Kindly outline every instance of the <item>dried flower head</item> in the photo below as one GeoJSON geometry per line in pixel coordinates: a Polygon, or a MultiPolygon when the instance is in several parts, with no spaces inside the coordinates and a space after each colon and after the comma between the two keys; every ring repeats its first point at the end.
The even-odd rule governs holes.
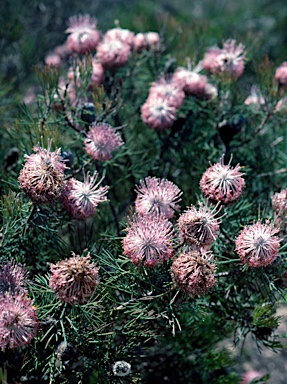
{"type": "Polygon", "coordinates": [[[83,220],[94,215],[98,204],[102,202],[107,200],[106,194],[107,194],[109,188],[108,186],[102,187],[99,186],[103,179],[102,177],[97,183],[98,174],[95,170],[93,176],[88,175],[84,175],[84,182],[79,181],[74,178],[69,179],[65,190],[62,196],[62,201],[64,208],[68,211],[72,218],[79,220],[83,220]]]}
{"type": "Polygon", "coordinates": [[[168,219],[173,218],[174,212],[180,208],[178,204],[181,200],[182,191],[173,183],[167,180],[154,177],[148,177],[140,181],[139,186],[136,186],[137,197],[135,203],[136,211],[142,215],[145,215],[150,213],[155,214],[159,214],[163,216],[168,219]]]}
{"type": "Polygon", "coordinates": [[[122,66],[128,62],[131,52],[131,46],[119,40],[105,40],[100,43],[97,48],[97,57],[104,67],[112,69],[117,67],[122,66]]]}
{"type": "Polygon", "coordinates": [[[272,199],[272,207],[276,214],[285,215],[287,211],[287,189],[284,189],[279,192],[280,193],[275,193],[272,199]]]}
{"type": "Polygon", "coordinates": [[[172,105],[166,99],[149,96],[145,103],[141,106],[141,115],[143,122],[147,124],[149,127],[154,129],[158,131],[162,131],[172,126],[176,118],[176,108],[172,105]]]}
{"type": "Polygon", "coordinates": [[[15,262],[14,261],[5,263],[1,266],[0,273],[0,295],[4,295],[7,293],[12,296],[16,296],[21,294],[24,295],[28,293],[26,286],[27,278],[28,274],[26,270],[15,262]]]}
{"type": "Polygon", "coordinates": [[[99,268],[97,268],[93,262],[89,253],[87,256],[80,256],[72,252],[72,257],[69,258],[50,265],[51,273],[49,282],[49,286],[58,296],[61,301],[75,304],[79,303],[81,304],[86,302],[93,294],[99,283],[99,268]]]}
{"type": "Polygon", "coordinates": [[[141,264],[147,267],[154,267],[159,263],[172,257],[173,253],[172,243],[173,235],[173,226],[168,220],[162,217],[151,215],[139,216],[135,215],[128,223],[127,234],[123,241],[124,254],[136,265],[141,264]]]}
{"type": "Polygon", "coordinates": [[[230,165],[230,161],[228,165],[224,165],[224,157],[222,157],[219,163],[212,165],[203,175],[200,182],[200,186],[203,194],[212,202],[220,202],[223,204],[227,204],[232,202],[238,199],[242,194],[245,182],[240,171],[240,166],[238,163],[233,169],[230,165]]]}
{"type": "Polygon", "coordinates": [[[240,257],[242,262],[251,266],[252,267],[264,267],[272,263],[277,257],[279,253],[280,240],[275,234],[279,231],[271,224],[262,224],[261,222],[257,222],[257,223],[253,225],[245,226],[236,240],[236,251],[240,257]]]}
{"type": "Polygon", "coordinates": [[[176,108],[180,107],[185,97],[185,95],[180,84],[176,84],[178,83],[172,81],[172,79],[167,79],[161,78],[158,82],[153,82],[151,87],[150,88],[149,92],[149,96],[151,99],[155,99],[160,98],[167,101],[170,105],[176,108]]]}
{"type": "Polygon", "coordinates": [[[213,47],[208,50],[205,55],[202,62],[203,67],[208,71],[212,73],[229,73],[235,78],[239,77],[243,73],[244,69],[244,63],[246,56],[245,47],[241,43],[236,46],[236,40],[229,39],[223,43],[223,48],[213,47]]]}
{"type": "Polygon", "coordinates": [[[64,171],[67,167],[62,160],[60,148],[53,152],[50,151],[51,145],[51,140],[49,143],[48,149],[41,148],[39,145],[33,148],[36,153],[29,156],[25,155],[26,159],[26,163],[20,173],[19,182],[21,187],[29,198],[36,204],[49,204],[58,200],[61,196],[66,184],[64,178],[64,171]]]}
{"type": "Polygon", "coordinates": [[[220,221],[215,217],[216,213],[216,207],[212,210],[206,206],[200,205],[198,209],[194,206],[189,207],[180,217],[178,221],[178,228],[183,240],[190,244],[194,244],[197,246],[208,247],[217,239],[220,221]]]}
{"type": "Polygon", "coordinates": [[[103,39],[105,42],[110,41],[114,41],[118,40],[122,42],[123,43],[133,46],[134,40],[134,33],[131,31],[127,29],[122,29],[124,28],[116,27],[118,28],[113,28],[107,31],[104,36],[104,39],[103,39]]]}
{"type": "Polygon", "coordinates": [[[135,35],[134,40],[133,47],[135,51],[139,52],[143,50],[148,50],[152,48],[157,49],[159,49],[160,45],[160,35],[156,32],[147,32],[145,33],[139,33],[135,35]]]}
{"type": "Polygon", "coordinates": [[[286,85],[287,81],[287,62],[283,62],[280,67],[277,68],[275,74],[275,79],[279,84],[283,86],[286,85]]]}
{"type": "Polygon", "coordinates": [[[213,257],[211,251],[194,250],[187,253],[181,253],[177,259],[173,263],[171,269],[171,275],[174,282],[179,288],[193,296],[204,295],[216,284],[216,279],[214,275],[216,267],[213,261],[213,257]]]}
{"type": "Polygon", "coordinates": [[[91,52],[95,50],[99,42],[100,36],[98,31],[96,28],[97,25],[96,20],[88,15],[80,15],[78,16],[74,16],[69,19],[69,28],[65,31],[70,34],[67,39],[67,42],[71,50],[79,54],[83,54],[87,52],[91,52]]]}
{"type": "Polygon", "coordinates": [[[181,86],[183,90],[186,94],[191,95],[200,96],[205,94],[206,84],[207,86],[207,77],[203,75],[201,75],[194,70],[190,70],[179,66],[173,76],[173,82],[179,86],[181,86]]]}
{"type": "Polygon", "coordinates": [[[115,376],[119,376],[123,377],[128,375],[130,373],[131,369],[131,365],[125,361],[117,361],[113,366],[113,368],[112,369],[115,376]]]}
{"type": "Polygon", "coordinates": [[[0,298],[0,346],[3,351],[7,347],[12,349],[21,347],[30,343],[33,338],[37,335],[38,323],[35,309],[32,305],[32,301],[26,296],[20,295],[14,297],[8,294],[0,298]]]}
{"type": "Polygon", "coordinates": [[[86,136],[84,143],[86,151],[92,158],[96,160],[103,161],[110,160],[113,156],[113,152],[119,149],[124,143],[121,138],[119,133],[111,125],[104,123],[93,123],[91,126],[89,131],[86,136]]]}

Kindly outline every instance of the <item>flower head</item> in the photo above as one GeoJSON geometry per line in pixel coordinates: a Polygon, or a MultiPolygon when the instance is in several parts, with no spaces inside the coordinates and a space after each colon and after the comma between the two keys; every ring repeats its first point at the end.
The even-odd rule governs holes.
{"type": "Polygon", "coordinates": [[[118,28],[113,28],[107,31],[104,36],[104,39],[103,39],[105,42],[110,41],[115,41],[117,40],[122,42],[131,46],[133,46],[134,40],[134,33],[131,31],[127,29],[122,29],[124,28],[116,27],[118,28]]]}
{"type": "Polygon", "coordinates": [[[272,207],[274,211],[278,214],[282,215],[283,213],[284,217],[287,211],[287,189],[284,189],[279,192],[280,193],[275,193],[272,199],[272,207]]]}
{"type": "Polygon", "coordinates": [[[215,214],[214,209],[212,210],[205,206],[200,205],[198,209],[194,206],[189,207],[180,217],[178,221],[178,228],[180,233],[182,237],[187,243],[192,244],[203,247],[209,247],[216,239],[218,234],[219,226],[219,220],[215,218],[215,214]]]}
{"type": "Polygon", "coordinates": [[[123,241],[124,254],[136,265],[141,264],[147,267],[154,267],[159,263],[172,257],[173,253],[172,243],[173,235],[173,225],[166,219],[159,216],[149,215],[141,216],[135,215],[129,222],[126,230],[127,234],[123,241]]]}
{"type": "Polygon", "coordinates": [[[281,85],[286,85],[287,81],[287,62],[283,62],[281,66],[276,69],[275,76],[276,81],[281,85]]]}
{"type": "Polygon", "coordinates": [[[97,59],[93,59],[92,62],[92,69],[91,80],[89,86],[89,91],[93,86],[97,86],[101,85],[104,79],[104,70],[103,66],[97,59]]]}
{"type": "Polygon", "coordinates": [[[22,294],[23,295],[27,294],[26,282],[27,280],[27,271],[16,263],[15,261],[5,263],[1,266],[0,273],[0,295],[10,294],[10,295],[14,296],[22,294]]]}
{"type": "Polygon", "coordinates": [[[263,96],[258,86],[256,85],[252,85],[250,95],[245,99],[244,104],[247,105],[252,105],[254,104],[256,106],[264,105],[265,103],[264,97],[263,96]]]}
{"type": "Polygon", "coordinates": [[[136,211],[142,215],[145,215],[150,213],[155,214],[159,214],[163,216],[168,219],[172,218],[175,211],[179,209],[179,203],[181,199],[182,192],[175,184],[167,180],[161,179],[154,177],[148,177],[143,180],[141,180],[139,186],[136,187],[137,197],[135,203],[136,211]]]}
{"type": "Polygon", "coordinates": [[[241,196],[244,188],[245,182],[240,171],[240,167],[239,163],[234,169],[229,164],[225,166],[223,162],[224,158],[222,157],[219,163],[212,165],[203,175],[200,182],[200,186],[203,194],[209,199],[213,202],[220,202],[223,204],[227,204],[236,200],[241,196]]]}
{"type": "Polygon", "coordinates": [[[69,27],[66,32],[70,34],[68,37],[67,42],[71,50],[79,54],[83,54],[95,50],[99,42],[100,36],[98,31],[96,28],[97,25],[96,20],[88,15],[80,15],[78,16],[74,16],[69,19],[69,27]]]}
{"type": "Polygon", "coordinates": [[[167,99],[163,98],[152,97],[151,94],[141,108],[141,115],[143,122],[147,124],[149,127],[154,129],[158,131],[162,131],[172,126],[176,118],[176,108],[172,105],[171,105],[167,99]]]}
{"type": "Polygon", "coordinates": [[[131,52],[131,46],[119,40],[104,40],[98,45],[97,50],[97,57],[104,67],[112,69],[112,68],[116,68],[125,64],[128,62],[131,52]]]}
{"type": "Polygon", "coordinates": [[[145,33],[139,33],[135,35],[134,40],[133,47],[135,51],[139,52],[143,50],[148,50],[152,48],[157,49],[159,48],[160,44],[160,35],[156,32],[147,32],[145,33]]]}
{"type": "Polygon", "coordinates": [[[49,204],[54,202],[60,198],[64,189],[66,184],[64,178],[64,171],[67,167],[62,160],[60,148],[54,152],[50,152],[51,142],[50,140],[48,149],[41,148],[39,145],[33,148],[36,153],[29,156],[25,155],[26,159],[26,163],[20,172],[19,181],[21,187],[29,198],[36,204],[49,204]]]}
{"type": "Polygon", "coordinates": [[[182,88],[186,94],[191,95],[200,96],[205,94],[205,91],[207,83],[207,77],[203,75],[201,75],[194,70],[193,71],[179,66],[173,76],[173,82],[176,84],[181,85],[182,88]]]}
{"type": "Polygon", "coordinates": [[[84,143],[86,151],[93,159],[101,161],[111,160],[114,151],[118,150],[118,148],[124,144],[119,134],[113,127],[108,124],[104,123],[93,123],[89,131],[86,136],[84,143]]]}
{"type": "Polygon", "coordinates": [[[72,252],[72,256],[68,259],[60,261],[58,263],[50,265],[51,273],[49,283],[49,287],[57,294],[61,301],[75,304],[78,303],[82,304],[90,298],[99,284],[99,270],[92,261],[89,252],[87,256],[79,256],[72,252]]]}
{"type": "Polygon", "coordinates": [[[36,336],[38,328],[38,323],[35,309],[32,305],[32,301],[26,296],[20,295],[14,297],[8,294],[0,298],[0,346],[3,351],[7,347],[12,349],[21,347],[30,343],[32,339],[36,336]]]}
{"type": "Polygon", "coordinates": [[[128,362],[124,361],[119,361],[115,362],[112,369],[115,376],[122,376],[120,377],[126,376],[130,373],[131,369],[131,365],[128,362]]]}
{"type": "Polygon", "coordinates": [[[168,79],[161,78],[158,82],[153,82],[149,92],[149,97],[152,99],[156,99],[160,98],[167,101],[171,107],[172,106],[178,108],[180,107],[185,97],[185,95],[182,89],[181,85],[177,84],[177,83],[172,81],[172,79],[166,80],[168,79]]]}
{"type": "Polygon", "coordinates": [[[257,223],[253,225],[245,226],[236,240],[236,251],[240,257],[242,262],[251,266],[252,267],[264,267],[270,264],[277,258],[280,244],[279,238],[275,234],[279,231],[273,225],[269,224],[262,224],[261,222],[257,222],[257,223]]]}
{"type": "Polygon", "coordinates": [[[193,296],[204,295],[216,284],[216,279],[214,275],[216,268],[215,264],[213,262],[213,257],[210,251],[196,250],[186,253],[181,253],[177,259],[173,263],[171,269],[171,275],[174,282],[179,288],[193,296]]]}
{"type": "Polygon", "coordinates": [[[62,202],[64,207],[70,214],[72,218],[79,220],[83,220],[94,215],[98,204],[102,202],[107,200],[106,194],[107,194],[109,187],[107,186],[103,187],[99,187],[100,183],[102,182],[103,178],[102,178],[97,182],[98,173],[95,170],[93,176],[88,175],[84,175],[84,182],[79,181],[74,178],[69,179],[65,190],[62,197],[62,202]]]}
{"type": "Polygon", "coordinates": [[[235,40],[230,39],[223,42],[223,48],[213,47],[208,50],[204,57],[202,64],[204,68],[208,71],[212,73],[229,73],[235,78],[239,77],[243,73],[244,69],[244,61],[246,57],[245,47],[241,43],[237,45],[235,40]]]}

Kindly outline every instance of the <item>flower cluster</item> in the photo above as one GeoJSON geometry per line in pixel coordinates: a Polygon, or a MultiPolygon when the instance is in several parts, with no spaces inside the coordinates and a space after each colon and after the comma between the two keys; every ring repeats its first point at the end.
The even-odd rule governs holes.
{"type": "Polygon", "coordinates": [[[50,288],[56,293],[61,301],[74,304],[81,304],[86,302],[93,294],[99,283],[99,270],[92,261],[89,253],[87,256],[79,256],[72,252],[72,256],[68,259],[60,261],[58,263],[50,265],[51,273],[49,284],[50,288]]]}

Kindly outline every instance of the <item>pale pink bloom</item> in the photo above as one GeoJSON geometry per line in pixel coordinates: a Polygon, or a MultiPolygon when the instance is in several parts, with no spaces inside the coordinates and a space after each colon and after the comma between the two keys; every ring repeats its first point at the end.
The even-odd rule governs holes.
{"type": "Polygon", "coordinates": [[[207,83],[207,77],[199,74],[194,70],[193,71],[182,67],[179,67],[174,74],[173,77],[172,81],[182,87],[183,91],[187,94],[189,95],[193,95],[197,96],[204,95],[207,83]]]}
{"type": "Polygon", "coordinates": [[[33,148],[36,153],[29,156],[25,155],[26,159],[26,163],[20,172],[19,180],[20,186],[29,198],[36,204],[49,204],[58,200],[62,194],[66,184],[64,177],[64,170],[68,168],[62,160],[60,148],[53,152],[51,152],[51,141],[50,141],[47,149],[42,148],[38,145],[33,148]]]}
{"type": "Polygon", "coordinates": [[[180,208],[179,204],[178,204],[181,200],[182,191],[172,182],[164,179],[160,179],[155,177],[148,177],[143,180],[141,180],[139,186],[136,186],[137,197],[135,203],[136,211],[142,215],[145,215],[150,213],[163,216],[168,219],[172,218],[176,210],[180,208]]]}
{"type": "Polygon", "coordinates": [[[91,90],[94,86],[98,86],[102,84],[103,83],[105,74],[104,73],[104,68],[103,66],[97,59],[93,58],[92,61],[92,69],[91,80],[89,85],[88,90],[91,90]]]}
{"type": "Polygon", "coordinates": [[[84,141],[85,149],[88,154],[95,160],[104,161],[112,159],[114,151],[118,150],[124,143],[121,138],[119,133],[113,127],[108,124],[104,123],[93,123],[90,128],[89,132],[88,132],[84,141]]]}
{"type": "Polygon", "coordinates": [[[123,43],[127,44],[132,47],[134,42],[134,33],[131,31],[127,29],[123,29],[119,27],[108,30],[105,34],[103,39],[105,42],[109,41],[113,41],[118,40],[122,42],[123,43]]]}
{"type": "Polygon", "coordinates": [[[106,40],[108,41],[103,41],[98,45],[97,52],[96,56],[103,66],[111,69],[116,67],[122,66],[128,62],[131,52],[131,46],[118,40],[106,40]]]}
{"type": "Polygon", "coordinates": [[[286,109],[287,105],[287,97],[284,97],[278,101],[275,107],[274,111],[277,112],[278,112],[282,110],[286,109]]]}
{"type": "Polygon", "coordinates": [[[209,83],[207,83],[205,88],[204,91],[203,96],[207,99],[213,99],[217,97],[218,95],[218,91],[217,87],[209,83]]]}
{"type": "Polygon", "coordinates": [[[148,50],[152,48],[157,49],[159,48],[160,44],[160,35],[156,32],[148,32],[144,33],[139,33],[135,35],[134,39],[134,43],[133,47],[135,51],[139,52],[143,50],[148,50]]]}
{"type": "Polygon", "coordinates": [[[12,349],[21,347],[30,343],[33,338],[37,336],[38,324],[35,308],[32,306],[32,302],[27,296],[19,295],[14,297],[8,294],[0,298],[0,345],[1,349],[10,348],[12,349]]]}
{"type": "Polygon", "coordinates": [[[251,88],[251,92],[244,102],[245,105],[250,105],[254,104],[257,106],[264,105],[265,103],[265,101],[260,90],[258,86],[254,85],[251,88]]]}
{"type": "Polygon", "coordinates": [[[80,256],[72,252],[72,257],[69,258],[50,265],[51,275],[49,281],[49,286],[58,296],[61,301],[74,304],[83,304],[90,298],[95,291],[99,283],[99,270],[91,259],[90,253],[86,256],[80,256]]]}
{"type": "Polygon", "coordinates": [[[285,85],[287,82],[287,62],[283,62],[280,67],[277,68],[275,74],[275,78],[277,82],[281,85],[285,85]]]}
{"type": "Polygon", "coordinates": [[[185,95],[183,91],[181,86],[176,83],[172,81],[172,79],[166,80],[168,79],[161,78],[158,82],[153,82],[151,88],[150,86],[149,94],[149,98],[153,100],[158,98],[161,99],[166,100],[169,104],[171,106],[178,108],[182,105],[185,95]]]}
{"type": "Polygon", "coordinates": [[[19,295],[24,295],[28,293],[26,285],[27,279],[27,271],[22,267],[12,260],[11,262],[7,262],[2,264],[0,271],[0,295],[4,295],[7,293],[12,296],[19,295]]]}
{"type": "Polygon", "coordinates": [[[49,66],[51,66],[58,67],[62,65],[62,61],[60,56],[55,53],[49,53],[45,58],[45,64],[49,66]]]}
{"type": "Polygon", "coordinates": [[[150,96],[142,106],[141,109],[141,116],[144,123],[146,123],[149,127],[154,129],[158,131],[162,131],[172,126],[176,118],[176,108],[172,105],[166,99],[162,98],[156,98],[150,96]]]}
{"type": "Polygon", "coordinates": [[[257,222],[257,223],[253,225],[245,226],[236,240],[236,251],[240,257],[241,261],[245,264],[247,264],[252,267],[264,267],[272,263],[276,259],[279,254],[280,239],[276,236],[273,236],[279,231],[273,225],[269,224],[262,224],[261,222],[257,222]]]}
{"type": "Polygon", "coordinates": [[[181,253],[177,259],[173,263],[171,269],[171,275],[175,285],[179,287],[182,290],[193,296],[204,295],[216,284],[216,279],[214,275],[216,268],[214,262],[212,253],[210,251],[206,251],[202,250],[194,250],[187,253],[181,253]]]}
{"type": "Polygon", "coordinates": [[[280,193],[275,193],[272,199],[272,207],[276,214],[285,215],[287,211],[287,189],[284,189],[279,192],[280,193]]]}
{"type": "Polygon", "coordinates": [[[260,372],[253,370],[249,370],[242,376],[242,380],[240,384],[250,384],[253,380],[257,378],[258,379],[265,375],[261,372],[260,372]]]}
{"type": "Polygon", "coordinates": [[[72,51],[81,54],[94,51],[99,43],[100,36],[98,31],[96,28],[97,25],[96,20],[88,15],[81,15],[77,16],[74,16],[69,19],[69,28],[65,31],[70,34],[67,39],[67,42],[72,51]]]}
{"type": "Polygon", "coordinates": [[[197,210],[195,206],[189,207],[180,217],[178,221],[178,226],[179,232],[183,239],[185,241],[190,244],[194,244],[197,246],[205,247],[209,247],[216,239],[218,235],[220,221],[215,216],[215,209],[210,209],[206,206],[201,204],[197,210]]]}
{"type": "Polygon", "coordinates": [[[245,47],[241,43],[236,46],[236,40],[228,39],[223,44],[223,48],[213,47],[208,50],[205,55],[202,62],[203,67],[208,71],[212,73],[229,73],[235,78],[239,77],[243,73],[244,69],[244,63],[246,56],[245,47]]]}
{"type": "Polygon", "coordinates": [[[153,267],[162,262],[171,258],[173,254],[172,242],[173,238],[173,227],[170,221],[169,221],[163,217],[152,215],[139,216],[135,215],[128,223],[128,227],[126,228],[127,234],[123,241],[124,254],[136,265],[141,264],[147,267],[153,267]]]}
{"type": "Polygon", "coordinates": [[[68,211],[72,218],[79,220],[83,220],[94,215],[98,204],[102,202],[107,200],[106,194],[108,193],[109,186],[99,187],[104,178],[101,178],[97,183],[98,174],[95,170],[93,176],[88,175],[84,175],[84,182],[79,181],[74,178],[69,179],[69,180],[62,196],[62,201],[64,208],[68,211]]]}
{"type": "Polygon", "coordinates": [[[232,202],[238,199],[242,194],[245,182],[240,171],[240,166],[238,163],[233,169],[230,165],[230,162],[228,165],[224,165],[224,157],[222,157],[219,163],[212,165],[203,175],[200,181],[200,187],[202,192],[210,201],[215,202],[220,202],[223,204],[227,204],[232,202]]]}
{"type": "Polygon", "coordinates": [[[62,61],[66,61],[67,60],[70,55],[71,57],[72,51],[67,41],[62,44],[56,47],[53,52],[60,57],[62,61]]]}

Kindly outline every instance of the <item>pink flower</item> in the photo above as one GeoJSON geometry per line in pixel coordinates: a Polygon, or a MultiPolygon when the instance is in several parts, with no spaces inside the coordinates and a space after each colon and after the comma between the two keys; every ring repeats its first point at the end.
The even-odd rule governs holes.
{"type": "Polygon", "coordinates": [[[97,52],[97,57],[104,67],[112,69],[117,67],[122,66],[128,62],[131,52],[131,46],[119,40],[106,40],[108,41],[103,41],[98,45],[97,52]]]}
{"type": "Polygon", "coordinates": [[[207,207],[201,204],[197,210],[195,206],[188,207],[190,208],[183,213],[180,217],[178,221],[178,228],[180,233],[182,237],[187,243],[192,244],[203,247],[209,247],[216,239],[218,235],[219,227],[219,220],[215,216],[215,209],[211,210],[207,207]]]}
{"type": "Polygon", "coordinates": [[[163,78],[156,82],[153,82],[149,92],[149,97],[153,100],[158,98],[161,99],[166,100],[169,104],[171,106],[178,108],[180,107],[185,97],[185,95],[182,89],[182,86],[172,81],[172,79],[168,80],[167,80],[163,78]]]}
{"type": "Polygon", "coordinates": [[[90,128],[89,132],[88,132],[84,141],[85,148],[87,153],[95,160],[104,161],[112,159],[114,151],[118,150],[124,143],[121,138],[119,134],[113,127],[108,124],[104,123],[93,123],[90,128]]]}
{"type": "Polygon", "coordinates": [[[287,189],[283,189],[278,193],[274,194],[273,198],[272,199],[272,207],[276,214],[284,215],[285,216],[287,209],[287,189]]]}
{"type": "Polygon", "coordinates": [[[30,343],[33,338],[37,335],[38,325],[37,316],[31,300],[27,296],[20,295],[13,297],[7,294],[0,299],[0,346],[3,351],[7,347],[12,349],[21,347],[30,343]]]}
{"type": "Polygon", "coordinates": [[[123,241],[124,254],[136,265],[141,264],[147,267],[154,267],[159,263],[172,257],[173,253],[172,243],[173,235],[173,225],[165,218],[152,215],[139,216],[135,215],[128,223],[127,234],[123,241]]]}
{"type": "Polygon", "coordinates": [[[62,61],[60,56],[55,53],[49,53],[45,58],[45,64],[49,66],[51,66],[58,67],[62,65],[62,61]]]}
{"type": "Polygon", "coordinates": [[[158,131],[162,131],[172,126],[176,118],[176,108],[170,104],[168,100],[161,98],[152,97],[150,96],[142,106],[141,109],[141,115],[143,122],[147,124],[149,127],[154,129],[158,131]]]}
{"type": "Polygon", "coordinates": [[[168,219],[173,218],[174,212],[180,208],[179,203],[181,199],[182,192],[175,184],[167,180],[161,179],[154,177],[148,177],[143,180],[141,180],[139,186],[136,186],[137,197],[135,203],[136,211],[142,215],[145,215],[150,213],[163,216],[168,219]]]}
{"type": "Polygon", "coordinates": [[[171,269],[171,275],[175,285],[192,296],[205,295],[216,283],[216,279],[214,275],[216,267],[213,261],[213,254],[209,251],[196,250],[186,253],[181,253],[177,259],[173,263],[171,269]]]}
{"type": "Polygon", "coordinates": [[[238,199],[242,194],[245,182],[240,171],[240,166],[239,164],[232,168],[229,163],[228,165],[223,165],[224,157],[222,157],[219,163],[212,165],[203,175],[200,182],[200,186],[201,190],[205,197],[209,198],[213,202],[220,202],[223,204],[227,204],[232,202],[238,199]]]}
{"type": "Polygon", "coordinates": [[[277,68],[275,74],[275,79],[281,86],[286,85],[287,81],[287,62],[283,62],[280,67],[277,68]]]}
{"type": "Polygon", "coordinates": [[[260,372],[253,370],[249,370],[242,376],[242,380],[240,384],[250,384],[253,380],[257,378],[258,379],[265,375],[261,372],[260,372]]]}
{"type": "Polygon", "coordinates": [[[66,32],[70,34],[68,37],[67,42],[71,50],[79,54],[83,54],[87,52],[91,52],[95,50],[99,42],[100,36],[98,31],[95,26],[97,25],[96,20],[88,15],[80,15],[78,16],[74,16],[69,19],[69,27],[66,32]]]}
{"type": "Polygon", "coordinates": [[[274,110],[276,112],[278,112],[282,110],[286,110],[287,104],[287,97],[284,97],[280,99],[277,103],[274,110]]]}
{"type": "Polygon", "coordinates": [[[241,43],[236,46],[236,40],[228,39],[223,44],[223,48],[213,47],[208,50],[203,59],[202,64],[204,68],[208,71],[212,73],[230,73],[234,78],[238,78],[243,73],[244,69],[244,61],[246,57],[245,47],[241,43]]]}
{"type": "Polygon", "coordinates": [[[254,85],[251,88],[251,92],[244,102],[245,105],[249,105],[254,104],[258,106],[266,104],[265,103],[265,101],[258,86],[254,85]]]}
{"type": "Polygon", "coordinates": [[[207,83],[205,88],[204,91],[203,95],[207,100],[215,98],[218,96],[218,89],[213,85],[209,83],[207,83]]]}
{"type": "Polygon", "coordinates": [[[275,229],[273,225],[269,224],[262,224],[261,222],[257,222],[257,223],[253,225],[245,226],[236,240],[236,251],[240,257],[242,262],[252,267],[264,267],[272,263],[277,257],[279,253],[280,239],[276,236],[273,235],[278,232],[278,229],[275,229]]]}
{"type": "Polygon", "coordinates": [[[160,44],[160,36],[158,33],[154,32],[149,32],[145,33],[138,33],[134,38],[134,43],[133,47],[135,51],[139,52],[142,50],[148,50],[152,48],[157,49],[159,48],[160,44]]]}
{"type": "Polygon", "coordinates": [[[119,27],[108,30],[105,34],[103,39],[105,42],[109,41],[113,41],[117,40],[122,41],[120,42],[130,45],[128,46],[133,46],[134,40],[134,33],[127,29],[123,29],[119,27]]]}
{"type": "Polygon", "coordinates": [[[102,178],[97,182],[98,173],[95,170],[93,176],[88,175],[84,175],[84,182],[79,181],[74,178],[69,179],[65,190],[62,197],[62,201],[64,208],[68,211],[72,218],[79,220],[83,220],[94,215],[98,204],[102,202],[107,200],[106,194],[107,194],[109,187],[107,186],[103,187],[99,187],[100,183],[102,182],[103,178],[102,178]]]}
{"type": "Polygon", "coordinates": [[[49,204],[58,200],[61,196],[66,184],[64,178],[64,170],[67,169],[60,155],[61,150],[57,149],[54,153],[50,151],[51,145],[51,140],[47,149],[42,148],[38,145],[33,148],[36,153],[29,156],[25,155],[26,159],[26,163],[20,173],[19,180],[20,186],[32,201],[37,204],[49,204]]]}
{"type": "Polygon", "coordinates": [[[86,302],[93,294],[99,283],[99,270],[92,261],[89,252],[87,256],[80,256],[72,252],[72,257],[68,259],[60,261],[58,263],[50,265],[51,273],[49,282],[49,286],[58,296],[61,301],[74,304],[81,304],[86,302]]]}
{"type": "Polygon", "coordinates": [[[102,84],[104,80],[104,68],[102,64],[97,61],[98,60],[94,58],[93,60],[92,58],[92,70],[91,79],[88,90],[90,90],[94,87],[92,86],[98,86],[102,84]]]}
{"type": "Polygon", "coordinates": [[[197,96],[204,95],[207,83],[207,77],[203,75],[198,74],[195,70],[193,71],[179,66],[173,76],[173,82],[178,85],[181,86],[185,93],[189,95],[193,95],[197,96]]]}
{"type": "Polygon", "coordinates": [[[18,295],[24,295],[28,293],[26,285],[27,279],[27,271],[16,263],[13,261],[2,264],[0,271],[0,295],[8,294],[13,296],[18,295]]]}

